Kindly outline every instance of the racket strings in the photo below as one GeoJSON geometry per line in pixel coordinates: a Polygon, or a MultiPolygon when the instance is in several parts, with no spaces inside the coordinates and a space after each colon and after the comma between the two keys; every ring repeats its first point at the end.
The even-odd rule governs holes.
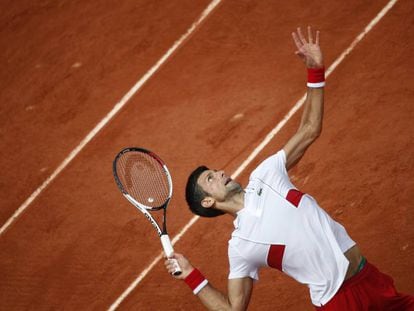
{"type": "Polygon", "coordinates": [[[120,181],[125,190],[138,202],[152,208],[160,207],[167,201],[170,195],[170,187],[168,178],[163,168],[158,161],[148,154],[137,151],[131,151],[123,154],[117,161],[117,170],[120,181]]]}

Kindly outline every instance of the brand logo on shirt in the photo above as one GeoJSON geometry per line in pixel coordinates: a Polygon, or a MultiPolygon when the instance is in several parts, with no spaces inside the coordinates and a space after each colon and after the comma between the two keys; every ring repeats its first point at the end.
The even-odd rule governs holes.
{"type": "Polygon", "coordinates": [[[261,196],[263,188],[261,188],[257,191],[257,195],[260,196],[261,196]]]}

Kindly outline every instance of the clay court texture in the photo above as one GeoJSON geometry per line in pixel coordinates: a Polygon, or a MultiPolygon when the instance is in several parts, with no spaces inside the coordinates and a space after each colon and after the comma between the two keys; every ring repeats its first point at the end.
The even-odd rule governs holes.
{"type": "MultiPolygon", "coordinates": [[[[0,189],[0,310],[203,310],[202,306],[186,285],[168,275],[160,259],[161,245],[150,223],[122,197],[113,180],[111,163],[117,152],[127,146],[145,147],[158,153],[169,166],[174,181],[174,195],[168,211],[170,237],[176,241],[175,248],[186,255],[218,289],[226,291],[228,270],[227,245],[233,226],[230,215],[215,220],[194,218],[184,202],[184,189],[187,176],[199,163],[223,169],[245,184],[252,169],[265,158],[279,150],[297,128],[300,118],[300,101],[306,90],[305,66],[295,56],[291,33],[297,27],[310,25],[321,31],[321,44],[329,74],[327,81],[323,133],[290,174],[295,185],[304,192],[311,194],[332,217],[343,224],[369,261],[393,277],[399,292],[414,293],[414,125],[414,2],[409,0],[289,1],[190,0],[50,1],[24,1],[2,1],[0,19],[1,68],[0,147],[2,151],[0,189]]],[[[306,288],[276,270],[263,269],[254,290],[249,310],[313,310],[306,288]]]]}

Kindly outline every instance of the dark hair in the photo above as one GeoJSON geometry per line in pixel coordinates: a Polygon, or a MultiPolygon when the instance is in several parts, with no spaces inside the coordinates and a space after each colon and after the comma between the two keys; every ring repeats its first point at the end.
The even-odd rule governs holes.
{"type": "Polygon", "coordinates": [[[201,174],[208,169],[206,166],[200,166],[193,171],[190,175],[187,182],[186,189],[186,200],[188,204],[191,211],[195,214],[204,217],[214,217],[225,214],[225,213],[219,210],[212,208],[205,208],[201,205],[201,201],[207,196],[209,196],[209,194],[203,190],[201,186],[197,182],[201,174]]]}

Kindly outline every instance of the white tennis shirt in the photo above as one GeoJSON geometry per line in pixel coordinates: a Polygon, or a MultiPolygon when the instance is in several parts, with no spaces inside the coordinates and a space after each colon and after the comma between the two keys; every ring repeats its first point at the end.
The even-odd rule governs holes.
{"type": "Polygon", "coordinates": [[[258,281],[258,269],[266,266],[279,269],[301,283],[305,284],[309,287],[312,303],[317,306],[327,303],[335,294],[344,280],[349,262],[343,254],[356,243],[349,237],[343,226],[333,220],[317,203],[310,195],[304,194],[297,190],[290,181],[286,168],[286,156],[284,150],[280,151],[263,162],[251,173],[245,195],[244,208],[238,212],[234,223],[235,229],[229,242],[228,252],[230,267],[229,279],[248,277],[258,281]]]}

